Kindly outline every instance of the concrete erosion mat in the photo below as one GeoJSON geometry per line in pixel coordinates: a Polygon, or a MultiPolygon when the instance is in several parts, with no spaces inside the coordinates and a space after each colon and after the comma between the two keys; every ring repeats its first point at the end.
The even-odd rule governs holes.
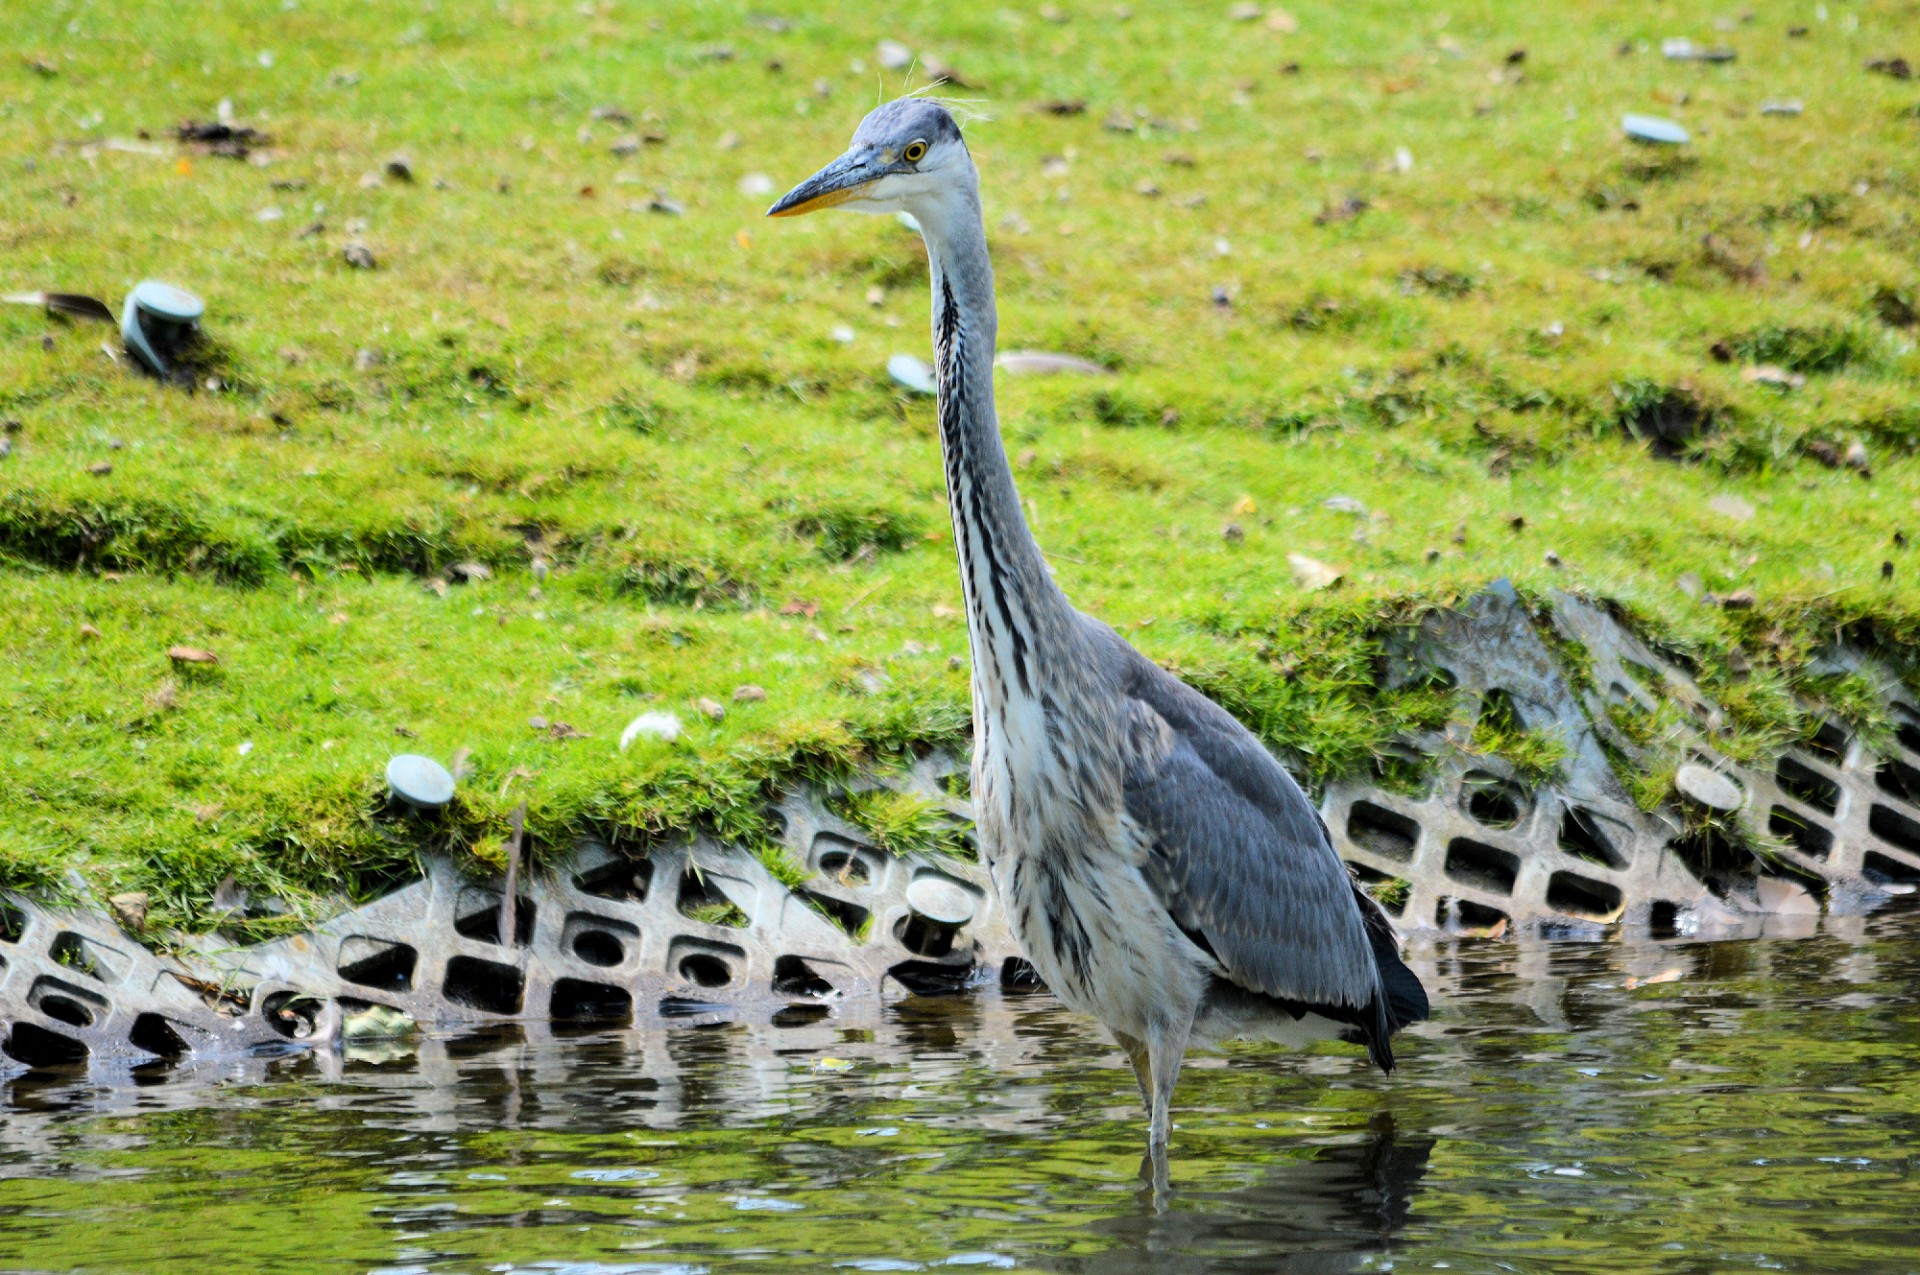
{"type": "MultiPolygon", "coordinates": [[[[851,1000],[963,990],[986,981],[1032,982],[982,866],[952,859],[889,855],[828,809],[824,793],[796,791],[778,801],[786,850],[812,874],[793,889],[777,881],[748,850],[700,839],[635,855],[584,840],[566,861],[522,879],[508,917],[502,882],[463,877],[448,860],[425,857],[423,879],[297,936],[239,948],[207,935],[159,956],[97,909],[55,909],[15,895],[0,899],[0,1072],[86,1064],[108,1067],[338,1045],[343,1038],[393,1035],[413,1025],[551,1020],[699,1022],[732,1015],[813,1016],[851,1000]]],[[[1423,931],[1601,936],[1616,924],[1688,935],[1750,924],[1757,918],[1858,912],[1920,883],[1920,716],[1894,678],[1858,652],[1830,651],[1831,670],[1862,674],[1879,687],[1897,730],[1881,756],[1834,723],[1761,768],[1738,765],[1711,749],[1706,732],[1721,712],[1679,667],[1647,647],[1601,608],[1564,594],[1536,621],[1502,582],[1458,610],[1434,616],[1390,676],[1440,675],[1523,727],[1560,738],[1567,752],[1552,783],[1530,786],[1502,759],[1467,752],[1451,732],[1407,742],[1432,760],[1432,780],[1417,794],[1356,780],[1330,784],[1320,804],[1338,850],[1410,934],[1423,931]],[[1619,768],[1657,762],[1611,722],[1609,704],[1653,708],[1657,691],[1688,705],[1701,727],[1686,742],[1673,805],[1646,812],[1629,795],[1619,768]],[[1556,652],[1577,646],[1590,664],[1576,672],[1556,652]]],[[[911,787],[965,820],[970,809],[940,781],[959,763],[935,754],[886,784],[911,787]]]]}

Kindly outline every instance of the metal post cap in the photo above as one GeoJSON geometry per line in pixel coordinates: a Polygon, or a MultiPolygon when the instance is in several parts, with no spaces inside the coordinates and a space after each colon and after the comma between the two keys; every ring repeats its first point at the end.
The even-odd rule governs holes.
{"type": "Polygon", "coordinates": [[[141,310],[158,318],[179,323],[190,323],[199,320],[204,312],[204,305],[200,298],[180,288],[155,280],[142,280],[131,292],[131,301],[141,310]]]}
{"type": "Polygon", "coordinates": [[[1647,143],[1675,145],[1685,144],[1690,141],[1690,136],[1686,129],[1678,124],[1664,118],[1634,114],[1623,116],[1622,127],[1626,135],[1633,140],[1647,143]]]}
{"type": "Polygon", "coordinates": [[[906,891],[906,901],[913,912],[929,921],[946,926],[965,925],[974,916],[975,904],[971,893],[956,883],[937,876],[922,876],[909,884],[906,891]]]}
{"type": "Polygon", "coordinates": [[[454,798],[455,781],[447,769],[431,758],[415,754],[401,754],[392,758],[386,768],[386,778],[393,795],[409,804],[422,809],[437,809],[445,806],[454,798]]]}
{"type": "Polygon", "coordinates": [[[204,305],[198,297],[183,290],[155,280],[144,280],[126,296],[122,311],[121,330],[126,347],[142,365],[157,376],[164,378],[171,374],[165,354],[154,343],[155,337],[147,331],[144,320],[150,317],[158,326],[160,344],[172,349],[172,343],[163,330],[166,325],[184,328],[193,326],[204,313],[204,305]]]}

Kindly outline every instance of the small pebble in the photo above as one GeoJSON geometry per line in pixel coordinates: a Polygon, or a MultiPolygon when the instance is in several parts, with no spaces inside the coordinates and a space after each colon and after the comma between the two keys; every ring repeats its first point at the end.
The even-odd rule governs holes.
{"type": "Polygon", "coordinates": [[[370,248],[362,242],[347,243],[343,249],[343,257],[349,266],[356,269],[371,270],[376,269],[376,260],[370,248]]]}
{"type": "Polygon", "coordinates": [[[732,697],[735,702],[743,703],[764,701],[767,697],[767,691],[762,687],[755,684],[743,684],[734,690],[732,697]]]}

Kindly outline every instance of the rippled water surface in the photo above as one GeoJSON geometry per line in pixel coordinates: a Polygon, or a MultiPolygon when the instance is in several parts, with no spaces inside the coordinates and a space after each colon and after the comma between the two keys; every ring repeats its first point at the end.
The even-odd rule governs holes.
{"type": "Polygon", "coordinates": [[[1181,1081],[1171,1200],[1157,1212],[1137,1178],[1144,1132],[1131,1075],[1103,1036],[1041,994],[914,999],[793,1026],[753,1020],[667,1032],[436,1034],[390,1056],[309,1057],[126,1077],[23,1077],[0,1086],[0,1270],[240,1273],[257,1271],[592,1272],[980,1269],[1100,1272],[1405,1270],[1678,1271],[1741,1269],[1920,1271],[1920,915],[1825,921],[1818,934],[1715,942],[1463,943],[1414,948],[1412,963],[1439,996],[1440,1016],[1401,1040],[1397,1075],[1369,1073],[1351,1049],[1295,1055],[1260,1047],[1196,1058],[1181,1081]]]}

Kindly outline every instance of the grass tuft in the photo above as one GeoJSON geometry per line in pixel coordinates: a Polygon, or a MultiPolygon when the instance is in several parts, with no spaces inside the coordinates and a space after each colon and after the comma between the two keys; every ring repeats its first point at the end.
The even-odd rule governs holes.
{"type": "Polygon", "coordinates": [[[834,812],[865,832],[876,846],[896,856],[911,854],[953,854],[963,852],[966,842],[952,817],[939,805],[912,792],[880,788],[839,794],[828,802],[834,812]]]}

